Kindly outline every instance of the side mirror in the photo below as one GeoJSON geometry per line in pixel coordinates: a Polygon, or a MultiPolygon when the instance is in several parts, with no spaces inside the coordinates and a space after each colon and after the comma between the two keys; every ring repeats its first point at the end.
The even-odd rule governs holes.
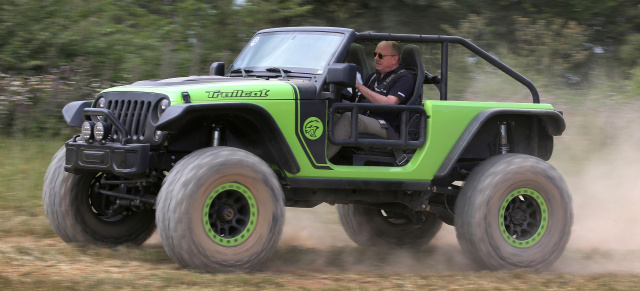
{"type": "Polygon", "coordinates": [[[356,83],[357,66],[355,64],[347,63],[338,63],[329,65],[327,69],[326,83],[333,84],[344,87],[354,87],[356,83]]]}
{"type": "Polygon", "coordinates": [[[209,75],[214,76],[224,76],[225,72],[225,63],[223,62],[214,62],[210,67],[209,75]]]}

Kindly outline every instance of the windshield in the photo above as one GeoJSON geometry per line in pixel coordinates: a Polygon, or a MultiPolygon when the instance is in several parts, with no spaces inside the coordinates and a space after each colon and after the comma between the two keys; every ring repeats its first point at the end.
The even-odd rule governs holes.
{"type": "Polygon", "coordinates": [[[273,33],[265,33],[254,36],[233,64],[233,68],[253,69],[279,67],[301,72],[314,73],[319,73],[329,61],[335,52],[343,37],[343,34],[320,32],[275,32],[273,33]]]}

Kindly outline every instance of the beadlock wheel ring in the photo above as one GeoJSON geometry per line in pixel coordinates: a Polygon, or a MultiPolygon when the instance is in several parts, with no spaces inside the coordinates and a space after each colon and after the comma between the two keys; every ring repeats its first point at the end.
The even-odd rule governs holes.
{"type": "Polygon", "coordinates": [[[520,188],[510,193],[504,200],[501,206],[499,216],[500,230],[505,240],[513,246],[520,248],[525,248],[530,247],[537,243],[544,235],[547,229],[549,220],[549,213],[547,205],[542,196],[535,190],[528,188],[520,188]]]}
{"type": "Polygon", "coordinates": [[[256,228],[258,213],[257,204],[253,195],[246,187],[238,183],[226,183],[219,186],[210,193],[206,200],[203,211],[203,223],[206,231],[210,238],[216,243],[223,246],[236,246],[247,240],[256,228]]]}

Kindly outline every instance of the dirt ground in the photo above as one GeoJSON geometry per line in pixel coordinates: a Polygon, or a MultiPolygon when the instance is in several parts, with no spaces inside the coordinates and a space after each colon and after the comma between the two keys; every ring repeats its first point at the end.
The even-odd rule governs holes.
{"type": "Polygon", "coordinates": [[[554,155],[550,162],[563,174],[572,193],[575,215],[572,236],[565,253],[551,269],[543,273],[531,273],[523,271],[503,272],[489,272],[478,270],[460,251],[453,227],[445,225],[426,250],[415,251],[357,247],[341,229],[334,206],[324,204],[312,209],[287,208],[285,230],[275,254],[259,272],[248,274],[204,274],[180,268],[166,255],[157,234],[141,247],[120,247],[112,249],[70,246],[64,243],[52,233],[43,214],[30,217],[0,213],[1,224],[20,225],[25,231],[16,230],[0,234],[0,290],[175,289],[235,289],[239,290],[274,289],[402,289],[406,290],[461,289],[507,290],[522,289],[599,290],[640,290],[640,233],[636,224],[640,219],[640,191],[635,183],[640,175],[640,131],[633,105],[626,110],[569,111],[567,132],[556,140],[554,155]]]}
{"type": "Polygon", "coordinates": [[[0,290],[41,290],[168,289],[193,290],[229,288],[239,290],[280,290],[284,289],[321,290],[367,289],[438,290],[465,289],[495,290],[535,289],[580,290],[638,290],[640,286],[640,250],[629,245],[625,247],[596,246],[601,242],[594,240],[592,245],[572,242],[563,256],[547,273],[532,273],[524,271],[490,272],[478,270],[461,254],[452,227],[446,225],[427,249],[419,251],[361,248],[351,242],[338,224],[334,207],[324,205],[313,209],[288,209],[285,231],[276,253],[260,271],[255,273],[205,274],[180,268],[166,255],[157,234],[141,247],[121,247],[110,249],[67,245],[57,238],[44,238],[36,236],[16,236],[0,238],[0,290]]]}

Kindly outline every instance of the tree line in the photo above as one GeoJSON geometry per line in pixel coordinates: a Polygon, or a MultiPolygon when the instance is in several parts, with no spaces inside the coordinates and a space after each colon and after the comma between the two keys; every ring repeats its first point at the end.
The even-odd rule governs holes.
{"type": "Polygon", "coordinates": [[[250,37],[260,29],[284,26],[335,26],[352,28],[358,31],[456,35],[470,39],[489,52],[511,60],[543,80],[553,80],[556,86],[579,86],[596,77],[593,72],[598,67],[640,87],[640,5],[634,0],[440,0],[351,1],[323,0],[165,0],[4,0],[0,7],[0,134],[41,130],[41,125],[19,127],[21,114],[31,116],[35,110],[57,107],[73,99],[91,98],[101,87],[144,79],[206,74],[212,61],[231,62],[250,37]]]}

